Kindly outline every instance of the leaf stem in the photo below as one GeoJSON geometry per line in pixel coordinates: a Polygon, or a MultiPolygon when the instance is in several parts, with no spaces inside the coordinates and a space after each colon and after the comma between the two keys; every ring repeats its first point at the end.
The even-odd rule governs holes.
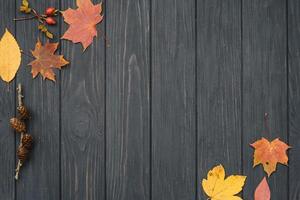
{"type": "Polygon", "coordinates": [[[21,53],[26,56],[34,59],[34,57],[29,54],[25,53],[22,49],[21,52],[21,53]]]}
{"type": "Polygon", "coordinates": [[[268,134],[269,134],[270,130],[269,125],[269,115],[270,114],[266,113],[264,115],[264,123],[265,133],[268,134]]]}
{"type": "Polygon", "coordinates": [[[105,35],[103,37],[105,41],[106,45],[106,47],[110,47],[110,42],[109,38],[105,35]]]}

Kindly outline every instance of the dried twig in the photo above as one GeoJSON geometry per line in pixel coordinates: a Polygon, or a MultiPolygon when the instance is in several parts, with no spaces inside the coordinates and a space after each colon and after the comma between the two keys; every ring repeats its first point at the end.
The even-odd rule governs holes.
{"type": "MultiPolygon", "coordinates": [[[[18,106],[22,106],[23,105],[23,101],[21,100],[25,97],[22,94],[22,89],[21,84],[18,84],[17,90],[18,94],[18,106]]],[[[18,161],[18,164],[17,165],[15,179],[18,180],[19,175],[21,167],[22,167],[22,163],[19,159],[18,161]]],[[[20,148],[22,144],[22,142],[21,142],[23,138],[24,134],[22,131],[21,135],[19,147],[20,148]]]]}
{"type": "Polygon", "coordinates": [[[18,84],[17,90],[18,94],[18,106],[22,106],[23,105],[23,101],[21,100],[25,97],[22,95],[22,89],[21,84],[18,84]]]}
{"type": "Polygon", "coordinates": [[[29,17],[25,17],[19,18],[15,18],[14,21],[19,21],[30,20],[38,17],[36,16],[33,16],[29,17]]]}

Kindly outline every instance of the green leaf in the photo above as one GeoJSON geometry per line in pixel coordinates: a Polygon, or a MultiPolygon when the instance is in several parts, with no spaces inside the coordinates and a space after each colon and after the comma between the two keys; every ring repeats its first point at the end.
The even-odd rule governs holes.
{"type": "Polygon", "coordinates": [[[45,27],[43,27],[41,31],[43,32],[47,32],[49,30],[45,27]]]}
{"type": "Polygon", "coordinates": [[[48,38],[53,39],[53,34],[50,32],[48,31],[47,30],[46,35],[48,38]]]}
{"type": "Polygon", "coordinates": [[[44,33],[48,31],[47,27],[43,24],[40,24],[38,27],[38,28],[41,32],[45,32],[44,33]]]}
{"type": "Polygon", "coordinates": [[[46,25],[40,24],[38,26],[39,31],[40,30],[42,30],[45,26],[46,25]]]}

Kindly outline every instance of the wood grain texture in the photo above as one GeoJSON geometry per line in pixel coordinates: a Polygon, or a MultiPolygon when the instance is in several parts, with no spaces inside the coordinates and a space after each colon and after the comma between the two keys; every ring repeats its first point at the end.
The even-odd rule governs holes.
{"type": "MultiPolygon", "coordinates": [[[[23,55],[23,61],[15,81],[7,84],[0,80],[0,200],[191,200],[207,198],[201,187],[201,180],[206,177],[208,170],[218,164],[223,164],[227,174],[242,174],[248,176],[242,195],[244,199],[253,199],[255,188],[266,174],[261,166],[253,168],[253,149],[248,145],[264,136],[270,140],[278,138],[291,144],[289,168],[279,164],[276,172],[268,179],[273,200],[300,200],[300,180],[298,173],[300,166],[300,114],[300,64],[300,2],[296,0],[179,0],[104,0],[104,22],[97,26],[99,35],[84,53],[81,45],[62,40],[61,53],[72,63],[60,72],[56,70],[57,83],[42,80],[40,76],[33,80],[28,63],[33,59],[23,55]],[[28,129],[35,139],[35,147],[28,162],[22,169],[20,181],[14,183],[15,149],[19,142],[19,134],[16,139],[7,121],[15,114],[15,85],[20,82],[24,87],[25,103],[33,113],[28,129]],[[264,127],[264,113],[269,113],[269,132],[264,127]]],[[[44,36],[39,35],[36,21],[13,22],[16,13],[18,17],[24,16],[17,10],[22,0],[0,1],[0,37],[7,26],[16,36],[22,49],[28,53],[33,49],[38,37],[45,41],[44,36]]],[[[31,5],[41,12],[47,7],[76,8],[76,0],[30,0],[31,5]]],[[[50,29],[57,34],[66,30],[68,25],[62,22],[50,29]]],[[[92,0],[94,4],[103,0],[92,0]]]]}
{"type": "MultiPolygon", "coordinates": [[[[241,129],[241,30],[241,1],[237,0],[232,1],[216,0],[201,0],[197,2],[197,32],[198,36],[197,47],[197,79],[198,135],[198,141],[197,145],[198,149],[198,188],[201,188],[201,180],[207,176],[207,172],[213,167],[222,163],[226,170],[226,174],[240,173],[242,168],[241,157],[241,140],[242,136],[241,129]]],[[[199,198],[203,199],[207,198],[202,189],[199,193],[199,198]]]]}
{"type": "MultiPolygon", "coordinates": [[[[62,41],[62,52],[71,63],[69,67],[62,71],[61,88],[61,193],[61,199],[65,199],[80,200],[84,199],[89,200],[104,200],[105,196],[105,143],[104,122],[105,104],[104,100],[105,96],[105,84],[104,79],[105,75],[104,38],[103,40],[104,31],[104,23],[97,25],[98,33],[98,37],[94,38],[93,44],[83,52],[83,47],[79,44],[74,44],[69,41],[62,41]]],[[[76,8],[76,1],[70,0],[62,0],[62,10],[69,8],[76,8]]],[[[63,27],[63,34],[68,26],[64,22],[63,27]]],[[[101,3],[98,0],[92,3],[101,3]]]]}
{"type": "MultiPolygon", "coordinates": [[[[59,133],[59,76],[56,78],[58,79],[56,83],[49,81],[43,81],[41,76],[40,76],[33,80],[30,67],[26,65],[34,59],[27,56],[23,56],[22,65],[17,77],[17,82],[23,84],[24,103],[32,113],[32,119],[29,120],[28,127],[28,132],[33,135],[35,141],[33,150],[28,161],[21,170],[20,181],[17,182],[17,200],[34,199],[42,199],[46,200],[59,199],[59,168],[59,133]]],[[[21,49],[28,54],[34,49],[38,38],[45,42],[44,36],[40,35],[37,27],[38,25],[36,21],[21,21],[17,23],[17,37],[20,42],[21,49]]],[[[42,12],[48,6],[59,7],[59,0],[31,0],[30,3],[38,12],[42,12]]],[[[59,27],[58,26],[52,29],[57,36],[59,27]]],[[[18,18],[24,15],[16,10],[18,18]]],[[[16,1],[19,8],[21,1],[16,1]]],[[[19,145],[19,137],[16,137],[17,143],[19,145]]]]}
{"type": "Polygon", "coordinates": [[[152,69],[152,165],[152,199],[159,200],[164,200],[168,199],[177,200],[188,200],[196,198],[196,160],[196,141],[195,118],[195,61],[195,1],[191,0],[182,1],[178,0],[152,0],[152,69]]]}
{"type": "MultiPolygon", "coordinates": [[[[249,199],[253,196],[253,192],[255,188],[266,174],[263,171],[262,165],[253,169],[253,151],[249,145],[262,137],[272,140],[278,137],[287,142],[287,77],[286,54],[286,2],[281,0],[267,0],[263,1],[257,0],[244,0],[243,3],[243,67],[243,156],[244,174],[248,176],[247,183],[244,190],[244,198],[249,199]],[[264,131],[264,113],[269,113],[269,131],[264,131]]],[[[288,192],[287,167],[278,164],[277,172],[270,177],[269,184],[272,191],[272,199],[277,200],[287,199],[288,192]]]]}
{"type": "Polygon", "coordinates": [[[107,200],[130,200],[134,199],[145,200],[150,200],[150,115],[149,86],[150,82],[149,65],[150,60],[149,55],[149,0],[125,0],[123,1],[107,1],[106,5],[107,13],[107,36],[109,39],[109,46],[107,50],[106,86],[107,92],[106,100],[107,104],[106,108],[107,158],[107,200]]]}
{"type": "Polygon", "coordinates": [[[300,158],[299,154],[300,150],[300,113],[299,115],[300,107],[300,56],[300,45],[299,41],[300,35],[300,1],[294,0],[288,0],[288,61],[289,72],[288,70],[289,84],[289,97],[288,95],[289,103],[289,142],[292,147],[290,151],[289,158],[290,158],[289,165],[289,200],[295,200],[300,199],[300,178],[299,174],[300,164],[300,158]]]}
{"type": "MultiPolygon", "coordinates": [[[[14,182],[15,154],[15,140],[14,131],[10,127],[9,123],[9,119],[14,116],[15,112],[15,83],[14,79],[10,84],[8,84],[0,79],[0,164],[0,200],[11,200],[15,199],[15,186],[14,182]]],[[[15,15],[15,1],[0,1],[0,38],[2,38],[6,27],[15,36],[15,24],[11,22],[15,15]]]]}

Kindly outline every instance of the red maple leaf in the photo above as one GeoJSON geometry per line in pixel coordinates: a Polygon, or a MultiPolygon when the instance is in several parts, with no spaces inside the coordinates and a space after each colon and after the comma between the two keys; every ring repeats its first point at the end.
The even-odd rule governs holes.
{"type": "Polygon", "coordinates": [[[97,35],[96,25],[103,20],[103,16],[101,15],[102,11],[102,3],[95,5],[89,0],[78,0],[76,1],[78,8],[74,10],[70,8],[62,12],[63,17],[65,22],[70,25],[68,29],[61,38],[66,39],[71,41],[74,43],[82,43],[84,50],[93,42],[93,38],[97,35]]]}

